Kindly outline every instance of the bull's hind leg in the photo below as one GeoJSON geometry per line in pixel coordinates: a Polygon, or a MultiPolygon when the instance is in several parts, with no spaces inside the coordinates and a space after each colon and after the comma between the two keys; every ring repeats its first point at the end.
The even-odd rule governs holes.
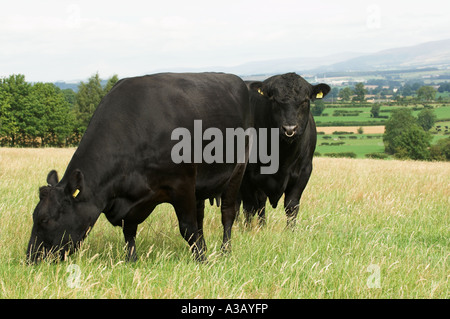
{"type": "Polygon", "coordinates": [[[256,213],[258,216],[259,226],[261,227],[265,226],[266,222],[265,211],[265,204],[268,197],[261,191],[256,191],[253,197],[249,200],[244,201],[243,207],[245,218],[245,223],[246,227],[250,227],[252,218],[256,213]]]}
{"type": "MultiPolygon", "coordinates": [[[[179,230],[184,239],[188,242],[194,257],[198,261],[205,261],[206,245],[202,233],[202,229],[198,228],[203,226],[198,224],[199,220],[197,217],[197,212],[198,212],[196,203],[195,190],[193,185],[190,185],[178,190],[172,203],[174,207],[179,223],[179,230]]],[[[204,218],[200,218],[202,223],[204,218]]]]}
{"type": "Polygon", "coordinates": [[[267,196],[261,191],[257,193],[258,204],[258,208],[257,212],[259,219],[259,226],[262,227],[266,225],[265,206],[267,200],[267,196]]]}

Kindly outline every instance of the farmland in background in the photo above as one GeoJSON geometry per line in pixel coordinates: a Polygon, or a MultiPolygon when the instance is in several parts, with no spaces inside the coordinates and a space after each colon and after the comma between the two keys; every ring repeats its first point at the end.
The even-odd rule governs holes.
{"type": "MultiPolygon", "coordinates": [[[[404,106],[381,105],[379,113],[387,118],[379,118],[375,119],[370,116],[372,105],[368,104],[361,106],[357,104],[329,104],[325,103],[326,107],[322,114],[326,115],[314,116],[319,134],[316,149],[317,155],[344,153],[344,154],[353,153],[359,158],[365,158],[367,154],[384,152],[384,146],[382,138],[384,131],[384,125],[379,125],[386,122],[389,116],[392,111],[401,107],[410,107],[413,111],[413,115],[417,117],[417,114],[424,109],[424,105],[419,105],[415,104],[404,106]],[[348,116],[348,114],[355,112],[359,115],[348,116]],[[364,133],[357,134],[360,127],[364,133]],[[340,114],[334,116],[331,114],[340,114]]],[[[430,131],[433,135],[432,145],[440,139],[450,136],[450,106],[446,104],[434,104],[433,111],[436,116],[436,122],[434,127],[430,131]]]]}

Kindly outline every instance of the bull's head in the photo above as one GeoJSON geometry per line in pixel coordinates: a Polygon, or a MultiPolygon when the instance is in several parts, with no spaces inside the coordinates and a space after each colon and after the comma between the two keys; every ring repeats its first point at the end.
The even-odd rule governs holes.
{"type": "Polygon", "coordinates": [[[89,199],[89,192],[84,184],[84,176],[80,170],[76,170],[69,176],[68,181],[58,183],[58,177],[56,171],[51,171],[48,175],[47,180],[48,186],[44,186],[39,189],[40,200],[35,209],[33,215],[33,226],[30,239],[27,250],[27,258],[29,262],[35,262],[44,258],[49,255],[53,255],[62,260],[67,254],[76,250],[98,218],[99,214],[97,207],[89,199]]]}
{"type": "Polygon", "coordinates": [[[280,128],[280,134],[286,141],[291,142],[297,137],[302,135],[305,130],[308,123],[310,111],[310,102],[323,97],[330,92],[330,87],[326,84],[311,85],[301,77],[294,73],[273,76],[267,79],[263,82],[252,82],[249,87],[251,91],[253,90],[266,99],[266,103],[270,103],[273,123],[280,128]]]}

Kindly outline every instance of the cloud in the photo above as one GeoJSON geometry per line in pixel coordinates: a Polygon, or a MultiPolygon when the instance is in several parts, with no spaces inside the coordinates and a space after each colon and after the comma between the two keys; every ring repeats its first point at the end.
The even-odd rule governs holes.
{"type": "Polygon", "coordinates": [[[437,0],[419,1],[410,1],[406,4],[386,0],[370,1],[326,1],[304,2],[292,0],[260,1],[253,0],[203,1],[182,1],[166,0],[160,2],[129,0],[125,3],[106,1],[62,1],[50,0],[43,2],[16,0],[3,6],[0,16],[0,76],[21,72],[32,80],[49,80],[85,78],[98,70],[104,77],[117,73],[121,76],[130,76],[173,67],[230,66],[244,63],[249,61],[293,57],[322,56],[346,51],[373,52],[391,47],[414,44],[448,37],[448,17],[450,13],[450,5],[437,0]]]}

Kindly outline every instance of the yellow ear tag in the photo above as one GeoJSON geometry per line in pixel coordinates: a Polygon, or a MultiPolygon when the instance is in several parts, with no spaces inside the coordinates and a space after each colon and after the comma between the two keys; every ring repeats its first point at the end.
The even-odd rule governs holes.
{"type": "Polygon", "coordinates": [[[320,92],[316,94],[316,98],[319,99],[323,98],[323,93],[321,90],[320,92]]]}
{"type": "Polygon", "coordinates": [[[264,94],[259,87],[258,92],[259,94],[264,95],[264,94]]]}
{"type": "Polygon", "coordinates": [[[79,188],[78,190],[77,188],[72,195],[73,198],[76,198],[80,192],[79,188]]]}

